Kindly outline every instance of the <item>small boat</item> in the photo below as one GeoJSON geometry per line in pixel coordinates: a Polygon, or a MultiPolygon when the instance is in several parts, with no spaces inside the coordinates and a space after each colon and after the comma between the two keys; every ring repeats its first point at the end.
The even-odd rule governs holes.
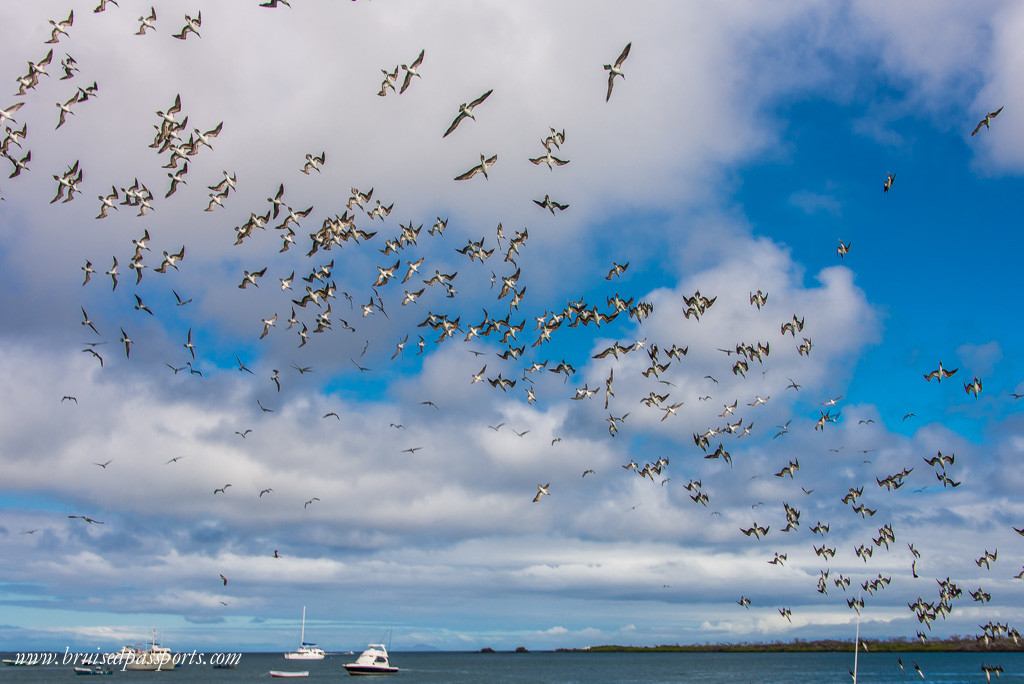
{"type": "Polygon", "coordinates": [[[218,663],[213,665],[213,669],[237,669],[237,663],[218,663]]]}
{"type": "Polygon", "coordinates": [[[25,659],[19,656],[17,659],[1,659],[4,666],[34,666],[40,664],[40,660],[37,658],[29,659],[25,659]]]}
{"type": "Polygon", "coordinates": [[[270,676],[276,678],[301,678],[310,676],[308,671],[293,672],[291,671],[284,671],[270,670],[270,676]]]}
{"type": "Polygon", "coordinates": [[[323,660],[326,656],[325,652],[314,643],[304,642],[305,605],[304,605],[302,617],[302,626],[300,638],[300,647],[294,652],[285,653],[283,658],[291,660],[323,660]]]}
{"type": "Polygon", "coordinates": [[[398,672],[399,668],[390,666],[385,645],[381,644],[369,644],[367,649],[362,652],[355,662],[342,665],[352,675],[377,675],[394,674],[398,672]]]}
{"type": "Polygon", "coordinates": [[[90,667],[74,666],[74,671],[76,675],[113,675],[113,669],[99,666],[90,667]]]}

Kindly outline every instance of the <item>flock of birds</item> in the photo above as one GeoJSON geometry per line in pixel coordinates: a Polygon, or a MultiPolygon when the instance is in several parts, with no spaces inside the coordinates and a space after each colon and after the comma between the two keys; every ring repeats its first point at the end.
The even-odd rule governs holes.
{"type": "MultiPolygon", "coordinates": [[[[426,231],[413,220],[389,233],[393,201],[384,201],[376,190],[352,187],[341,212],[320,209],[319,226],[306,223],[317,206],[297,209],[290,205],[283,180],[261,206],[245,208],[247,218],[233,227],[237,246],[266,235],[278,236],[281,254],[298,247],[299,230],[308,234],[306,274],[273,272],[273,263],[242,270],[237,288],[257,290],[270,280],[286,305],[253,322],[253,336],[260,341],[284,328],[294,335],[296,350],[333,329],[359,334],[361,318],[387,316],[392,307],[416,307],[430,289],[443,301],[456,299],[458,269],[446,274],[412,255],[423,240],[444,240],[448,219],[436,216],[426,231]],[[350,292],[337,289],[335,251],[347,246],[375,250],[381,255],[375,279],[350,292]]],[[[526,228],[507,235],[500,222],[490,242],[485,235],[454,250],[466,260],[463,268],[490,269],[496,307],[507,306],[503,316],[484,310],[479,322],[431,310],[388,351],[394,362],[450,341],[466,344],[497,340],[503,351],[465,379],[470,386],[481,382],[504,394],[520,389],[528,405],[539,401],[535,379],[545,372],[575,383],[577,369],[564,359],[543,358],[542,351],[560,330],[610,324],[621,316],[641,330],[654,304],[616,293],[599,306],[578,298],[529,318],[518,314],[528,292],[519,261],[530,235],[526,228]]],[[[165,156],[166,191],[154,193],[138,177],[122,185],[107,179],[92,186],[111,189],[98,195],[97,221],[130,210],[141,220],[188,185],[202,149],[213,149],[219,135],[230,135],[231,124],[191,125],[181,93],[172,95],[169,106],[154,111],[152,149],[165,156]]],[[[670,368],[683,365],[689,347],[660,344],[646,338],[617,341],[592,356],[610,364],[604,385],[575,387],[566,397],[581,402],[603,401],[609,439],[620,434],[634,410],[614,411],[616,370],[624,368],[626,359],[640,358],[649,391],[640,401],[646,411],[661,411],[660,422],[679,419],[685,402],[674,399],[670,368]]],[[[32,92],[49,73],[57,44],[74,31],[74,13],[52,21],[46,54],[17,79],[16,101],[0,111],[4,134],[0,152],[12,165],[7,190],[13,191],[32,163],[26,114],[42,117],[32,92]]],[[[99,276],[107,276],[112,293],[125,281],[138,289],[148,269],[150,279],[187,268],[186,245],[163,250],[161,259],[153,261],[150,230],[144,224],[131,240],[130,255],[110,255],[110,269],[98,271],[85,259],[82,287],[98,287],[99,276]],[[118,271],[124,261],[132,275],[118,271]]],[[[722,371],[744,380],[753,369],[764,370],[771,354],[788,338],[801,358],[812,354],[811,325],[796,313],[779,325],[779,340],[736,343],[735,347],[719,349],[728,359],[722,371]]],[[[741,400],[752,414],[772,398],[754,393],[723,402],[722,422],[692,434],[698,455],[733,466],[728,442],[754,434],[754,422],[737,414],[741,400]]],[[[131,319],[99,327],[82,305],[79,324],[93,335],[82,350],[104,368],[111,358],[100,346],[116,338],[127,361],[141,342],[130,337],[131,319]]],[[[921,464],[914,464],[850,489],[842,499],[853,515],[872,520],[880,506],[867,506],[866,486],[894,492],[904,487],[921,464]]],[[[916,635],[924,642],[933,622],[948,615],[963,590],[948,578],[939,580],[936,600],[919,599],[907,606],[923,627],[916,635]]],[[[827,544],[830,524],[819,520],[809,530],[822,541],[811,546],[822,563],[815,591],[853,591],[853,577],[833,572],[827,564],[840,550],[827,544]]],[[[759,542],[800,530],[801,509],[782,501],[785,523],[757,519],[736,532],[759,542]]],[[[384,70],[379,96],[402,95],[422,76],[425,49],[412,62],[384,70]]],[[[86,172],[77,159],[53,176],[56,191],[50,203],[75,201],[82,192],[86,172]]],[[[180,342],[180,357],[164,363],[175,376],[182,371],[202,379],[202,352],[190,327],[180,342]]],[[[562,153],[567,131],[550,128],[539,157],[524,155],[532,164],[554,170],[570,163],[562,153]]],[[[868,565],[876,551],[899,545],[893,523],[885,521],[869,539],[854,548],[854,555],[868,565]]],[[[713,314],[717,298],[697,291],[678,302],[680,316],[696,325],[713,314]]],[[[222,178],[208,185],[206,212],[224,211],[239,182],[237,174],[224,171],[222,178]]],[[[56,129],[73,128],[74,107],[100,96],[95,81],[57,104],[56,129]]],[[[492,89],[458,106],[453,121],[440,137],[447,138],[485,111],[492,89]]],[[[641,465],[631,460],[621,468],[666,487],[670,460],[664,456],[641,465]]],[[[860,614],[868,596],[885,590],[893,579],[880,573],[859,583],[857,595],[846,598],[847,607],[860,614]]],[[[943,489],[961,486],[952,471],[954,454],[923,459],[943,489]]],[[[622,80],[632,44],[627,44],[612,63],[602,65],[607,74],[606,102],[610,100],[617,79],[622,80]]],[[[840,419],[840,396],[823,401],[813,430],[823,431],[840,419]]],[[[453,180],[487,179],[499,156],[480,154],[479,162],[453,180]]],[[[1005,637],[1018,641],[1019,633],[1008,625],[989,622],[978,639],[988,644],[1005,637]]],[[[308,152],[294,171],[320,174],[328,165],[328,152],[308,152]]],[[[186,15],[175,39],[201,40],[202,14],[186,15]]],[[[699,478],[683,485],[696,506],[708,507],[712,497],[699,478]]],[[[795,457],[767,476],[797,481],[801,462],[795,457]]],[[[68,54],[61,60],[62,80],[81,80],[78,62],[68,54]]],[[[157,30],[157,11],[153,8],[138,19],[138,36],[157,30]]],[[[532,202],[553,216],[571,206],[545,196],[532,202]]],[[[282,373],[276,368],[263,382],[269,396],[281,391],[282,373]]],[[[940,383],[958,372],[939,364],[923,378],[940,383]]],[[[749,305],[760,311],[769,302],[769,293],[758,290],[749,294],[749,305]]],[[[630,263],[612,263],[604,280],[622,279],[630,263]]],[[[370,346],[368,338],[360,356],[349,358],[359,373],[372,372],[363,359],[370,346]]],[[[558,493],[550,483],[538,484],[533,503],[558,493]]],[[[999,555],[986,549],[976,564],[990,571],[999,555]]],[[[134,310],[152,317],[157,314],[136,291],[134,310]]],[[[911,576],[917,578],[920,553],[909,543],[911,576]]],[[[982,392],[982,381],[975,376],[963,389],[977,398],[982,392]]],[[[968,594],[973,602],[988,603],[992,595],[980,588],[968,594]]],[[[767,563],[785,567],[789,554],[775,551],[767,563]]],[[[1003,108],[988,113],[971,135],[987,127],[1003,108]]],[[[273,413],[272,401],[264,396],[256,401],[261,413],[273,413]]],[[[229,498],[232,484],[226,482],[211,493],[229,498]]],[[[887,172],[882,191],[892,192],[896,175],[887,172]]],[[[775,440],[789,434],[789,422],[775,427],[775,440]]],[[[840,240],[837,256],[849,255],[851,243],[840,240]]],[[[255,374],[237,354],[237,372],[255,374]]],[[[302,376],[314,369],[291,362],[290,367],[302,376]]],[[[779,606],[780,618],[792,622],[792,609],[779,606]]],[[[193,302],[172,290],[178,308],[193,302]]],[[[259,7],[290,6],[286,0],[270,0],[259,7]]],[[[87,515],[69,515],[90,524],[105,524],[87,515]]],[[[234,433],[244,441],[254,430],[247,426],[234,433]]],[[[94,12],[104,12],[116,0],[102,0],[94,12]]],[[[744,594],[736,602],[748,610],[753,601],[744,594]]],[[[707,387],[711,392],[719,380],[707,374],[707,387]]],[[[65,394],[60,401],[78,405],[77,397],[65,394]]],[[[257,493],[260,499],[275,492],[268,486],[257,493]]],[[[424,447],[418,444],[402,451],[413,455],[424,447]]],[[[304,509],[321,500],[315,495],[304,502],[304,509]]],[[[799,392],[802,386],[792,380],[787,388],[799,392]]],[[[421,404],[441,411],[432,399],[421,404]]],[[[322,417],[342,419],[335,411],[322,417]]],[[[468,347],[476,357],[488,354],[468,347]]],[[[530,431],[514,430],[521,439],[530,431]]],[[[588,467],[581,477],[597,473],[588,467]]]]}

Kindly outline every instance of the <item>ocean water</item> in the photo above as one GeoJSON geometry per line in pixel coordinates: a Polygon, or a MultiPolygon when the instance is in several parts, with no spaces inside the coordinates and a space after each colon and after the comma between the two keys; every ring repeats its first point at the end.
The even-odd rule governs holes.
{"type": "MultiPolygon", "coordinates": [[[[513,684],[543,682],[641,684],[670,682],[790,684],[812,682],[849,684],[852,653],[567,653],[537,652],[521,654],[505,653],[393,652],[390,663],[401,670],[386,681],[462,684],[477,683],[513,684]]],[[[900,653],[906,673],[900,671],[895,653],[860,654],[858,665],[858,682],[875,683],[927,681],[941,683],[985,682],[981,664],[1001,665],[1005,670],[999,682],[1024,682],[1024,653],[900,653]],[[912,666],[916,661],[926,678],[922,680],[912,666]]],[[[320,682],[350,679],[341,664],[354,661],[356,655],[332,655],[322,661],[305,662],[286,661],[279,653],[269,654],[243,654],[237,669],[223,670],[196,664],[179,666],[172,672],[147,672],[115,671],[113,675],[97,681],[243,682],[256,681],[287,681],[270,678],[269,670],[309,671],[309,678],[294,681],[320,682]]],[[[0,667],[0,683],[43,683],[78,680],[70,665],[44,665],[32,667],[0,667]]]]}

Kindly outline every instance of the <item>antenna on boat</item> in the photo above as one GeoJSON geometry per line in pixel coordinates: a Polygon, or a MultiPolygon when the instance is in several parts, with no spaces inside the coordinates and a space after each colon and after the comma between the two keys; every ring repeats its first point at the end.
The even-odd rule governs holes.
{"type": "Polygon", "coordinates": [[[383,633],[380,640],[382,644],[385,644],[388,651],[390,652],[391,648],[391,644],[393,632],[393,628],[389,627],[387,634],[386,642],[383,633]]]}

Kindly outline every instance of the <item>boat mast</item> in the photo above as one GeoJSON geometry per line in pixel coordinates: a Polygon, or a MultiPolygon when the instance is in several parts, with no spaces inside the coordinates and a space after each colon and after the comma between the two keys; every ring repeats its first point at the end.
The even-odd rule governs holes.
{"type": "Polygon", "coordinates": [[[856,684],[857,680],[857,671],[859,647],[859,637],[860,615],[859,609],[857,612],[857,619],[855,637],[855,655],[853,673],[853,684],[856,684]]]}
{"type": "Polygon", "coordinates": [[[303,609],[302,620],[302,626],[300,640],[300,645],[305,645],[304,638],[304,630],[305,612],[306,608],[304,605],[303,609]]]}

